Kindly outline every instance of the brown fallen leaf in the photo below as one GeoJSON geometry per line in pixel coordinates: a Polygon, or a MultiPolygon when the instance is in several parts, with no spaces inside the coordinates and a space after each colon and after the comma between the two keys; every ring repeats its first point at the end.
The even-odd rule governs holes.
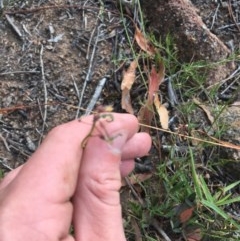
{"type": "Polygon", "coordinates": [[[122,109],[126,110],[128,113],[133,114],[134,112],[131,102],[130,91],[135,80],[135,72],[138,64],[136,60],[133,60],[127,70],[123,72],[123,79],[121,85],[122,94],[121,105],[122,109]]]}
{"type": "Polygon", "coordinates": [[[148,102],[152,104],[153,104],[154,98],[155,93],[159,91],[159,87],[161,83],[164,79],[165,73],[165,68],[163,63],[161,62],[159,66],[159,72],[157,72],[155,67],[152,67],[149,79],[149,85],[148,98],[148,102]]]}
{"type": "Polygon", "coordinates": [[[160,119],[160,122],[163,129],[168,129],[169,115],[168,111],[165,106],[160,103],[157,93],[154,97],[154,104],[160,119]]]}
{"type": "Polygon", "coordinates": [[[184,228],[183,233],[186,241],[201,241],[203,237],[203,234],[200,228],[189,228],[185,230],[184,228]]]}
{"type": "Polygon", "coordinates": [[[156,53],[154,48],[149,41],[145,38],[143,34],[137,26],[136,25],[135,35],[135,39],[141,49],[146,52],[150,55],[155,55],[155,53],[156,53]]]}
{"type": "Polygon", "coordinates": [[[135,241],[142,241],[142,236],[140,228],[137,223],[135,218],[133,216],[131,219],[131,224],[133,228],[135,236],[135,241]]]}
{"type": "Polygon", "coordinates": [[[200,101],[195,98],[193,98],[193,102],[201,108],[205,113],[207,117],[211,124],[213,124],[215,120],[214,119],[214,118],[211,113],[208,107],[205,105],[201,103],[200,102],[200,101]]]}
{"type": "Polygon", "coordinates": [[[131,114],[134,114],[134,112],[131,102],[130,91],[128,89],[124,89],[122,90],[122,94],[121,105],[122,109],[127,110],[125,111],[131,114]]]}
{"type": "MultiPolygon", "coordinates": [[[[148,79],[148,95],[147,100],[145,104],[140,110],[138,114],[138,118],[140,123],[145,125],[150,126],[154,115],[154,110],[153,105],[154,101],[154,97],[159,90],[159,87],[164,78],[165,70],[165,68],[162,62],[161,62],[159,66],[159,71],[157,72],[155,67],[152,67],[150,75],[148,79]]],[[[149,128],[145,126],[141,126],[141,131],[149,133],[150,129],[149,128]]]]}
{"type": "Polygon", "coordinates": [[[182,211],[179,215],[180,221],[181,223],[185,223],[192,217],[194,209],[194,207],[189,207],[189,208],[182,211]]]}
{"type": "Polygon", "coordinates": [[[138,113],[138,119],[139,123],[143,124],[145,125],[141,125],[141,132],[145,132],[149,133],[150,129],[148,126],[150,125],[154,115],[153,106],[148,106],[146,103],[145,105],[141,107],[138,113]]]}

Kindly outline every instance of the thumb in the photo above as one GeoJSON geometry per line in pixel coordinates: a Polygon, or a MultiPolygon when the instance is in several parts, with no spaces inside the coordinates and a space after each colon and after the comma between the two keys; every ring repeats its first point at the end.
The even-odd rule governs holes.
{"type": "Polygon", "coordinates": [[[113,139],[111,143],[96,136],[89,138],[87,145],[84,151],[80,169],[78,182],[73,202],[74,204],[74,211],[73,220],[76,240],[116,240],[116,236],[120,240],[125,240],[122,222],[120,199],[119,190],[121,186],[121,179],[120,168],[122,152],[127,141],[132,138],[138,129],[137,120],[129,115],[122,118],[122,121],[116,121],[105,126],[113,139]]]}
{"type": "Polygon", "coordinates": [[[111,205],[119,205],[119,197],[118,192],[121,186],[121,178],[120,169],[122,150],[124,145],[128,139],[128,135],[126,131],[122,130],[121,129],[121,133],[111,134],[115,137],[111,144],[99,138],[92,138],[89,142],[87,147],[84,153],[80,170],[79,177],[81,180],[78,181],[78,188],[81,193],[86,187],[101,201],[106,204],[111,205]]]}

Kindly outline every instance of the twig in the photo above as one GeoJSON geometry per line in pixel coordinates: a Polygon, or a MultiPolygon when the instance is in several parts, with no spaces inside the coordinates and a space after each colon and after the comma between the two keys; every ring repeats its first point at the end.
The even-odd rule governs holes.
{"type": "Polygon", "coordinates": [[[4,145],[8,152],[9,151],[10,153],[10,149],[7,142],[5,138],[0,134],[0,138],[4,144],[4,145]]]}
{"type": "Polygon", "coordinates": [[[0,163],[6,168],[11,171],[14,169],[12,168],[7,164],[6,159],[7,158],[4,158],[0,157],[2,160],[0,160],[0,163]]]}
{"type": "Polygon", "coordinates": [[[168,92],[168,96],[171,104],[172,106],[172,107],[179,104],[179,102],[178,102],[176,94],[174,88],[173,90],[172,82],[172,78],[170,77],[169,76],[167,88],[168,92]]]}
{"type": "Polygon", "coordinates": [[[27,28],[25,24],[22,24],[22,26],[25,32],[30,36],[32,36],[32,35],[27,28]]]}
{"type": "MultiPolygon", "coordinates": [[[[91,33],[91,34],[88,45],[87,50],[86,59],[89,60],[90,48],[92,44],[92,40],[96,30],[97,22],[98,24],[98,20],[97,18],[95,26],[92,32],[91,33]]],[[[98,39],[98,36],[97,37],[98,39]]]]}
{"type": "Polygon", "coordinates": [[[217,14],[220,6],[220,4],[218,4],[215,12],[213,16],[213,20],[210,28],[212,30],[213,27],[216,19],[217,18],[217,14]]]}
{"type": "Polygon", "coordinates": [[[239,75],[235,80],[228,85],[227,88],[224,89],[220,94],[220,95],[224,95],[225,92],[229,89],[237,82],[238,82],[238,81],[240,77],[239,75]]]}
{"type": "Polygon", "coordinates": [[[105,77],[101,79],[98,84],[89,104],[86,109],[85,114],[85,115],[89,115],[92,111],[101,93],[107,79],[106,77],[105,77]]]}
{"type": "Polygon", "coordinates": [[[44,18],[44,16],[41,16],[38,21],[36,26],[34,27],[33,32],[37,31],[38,26],[42,23],[40,22],[43,22],[44,18]]]}
{"type": "Polygon", "coordinates": [[[44,106],[43,119],[43,123],[41,131],[41,135],[39,141],[39,146],[42,140],[43,132],[45,127],[47,115],[47,103],[48,99],[46,83],[44,68],[43,57],[43,45],[41,45],[40,56],[40,63],[41,71],[42,81],[44,92],[44,106]]]}
{"type": "Polygon", "coordinates": [[[13,149],[17,151],[23,155],[27,157],[29,157],[31,153],[29,153],[25,150],[24,152],[23,148],[24,150],[24,145],[17,140],[12,140],[9,138],[8,137],[9,148],[13,149]]]}
{"type": "Polygon", "coordinates": [[[5,15],[22,14],[32,13],[46,10],[55,9],[64,9],[73,8],[84,9],[88,9],[99,10],[99,8],[97,7],[89,7],[91,6],[84,7],[79,4],[74,4],[76,5],[53,5],[49,6],[39,7],[28,9],[23,9],[12,11],[5,11],[4,13],[5,15]]]}
{"type": "Polygon", "coordinates": [[[74,75],[71,75],[72,81],[73,79],[73,83],[77,96],[78,100],[80,100],[80,95],[78,87],[73,76],[74,75]]]}
{"type": "Polygon", "coordinates": [[[124,177],[125,181],[130,189],[131,189],[133,196],[138,200],[141,205],[142,207],[144,203],[143,204],[143,200],[141,200],[141,199],[135,190],[129,179],[129,177],[124,177]]]}
{"type": "Polygon", "coordinates": [[[240,21],[239,23],[226,25],[223,26],[218,28],[218,30],[221,30],[231,27],[238,25],[236,26],[240,25],[240,21]]]}
{"type": "Polygon", "coordinates": [[[12,18],[7,14],[5,15],[8,22],[11,26],[20,39],[23,40],[23,36],[18,28],[14,23],[12,18]]]}
{"type": "Polygon", "coordinates": [[[235,25],[237,28],[240,33],[240,27],[239,27],[237,22],[236,21],[235,17],[232,10],[231,0],[228,0],[228,9],[229,13],[233,20],[235,25]]]}
{"type": "MultiPolygon", "coordinates": [[[[86,60],[89,60],[90,48],[92,44],[92,40],[97,27],[98,26],[95,26],[91,34],[88,44],[87,51],[86,60]]],[[[97,37],[98,39],[98,36],[97,37]]]]}
{"type": "Polygon", "coordinates": [[[86,0],[83,5],[82,10],[83,8],[82,15],[82,19],[84,19],[83,24],[84,22],[84,29],[86,29],[86,24],[85,11],[84,11],[87,3],[88,3],[89,0],[86,0]]]}
{"type": "MultiPolygon", "coordinates": [[[[113,115],[110,113],[102,113],[105,112],[110,112],[107,110],[109,110],[108,106],[105,107],[100,105],[96,110],[95,114],[93,116],[93,122],[90,130],[88,134],[86,135],[81,144],[81,147],[84,149],[86,147],[88,140],[92,135],[96,127],[97,122],[99,122],[100,126],[104,129],[105,133],[106,136],[103,136],[104,140],[108,141],[108,142],[113,140],[116,136],[115,137],[111,137],[105,129],[102,123],[101,124],[101,119],[105,119],[108,122],[112,122],[114,119],[113,115]]],[[[109,111],[112,111],[112,107],[110,107],[111,110],[109,111]]],[[[79,121],[81,121],[80,119],[79,121]]]]}
{"type": "Polygon", "coordinates": [[[8,72],[0,73],[0,76],[14,74],[20,74],[24,73],[31,74],[40,73],[40,71],[10,71],[12,72],[8,72]]]}
{"type": "Polygon", "coordinates": [[[151,223],[151,224],[156,230],[161,236],[162,234],[162,236],[164,239],[164,241],[171,241],[171,240],[168,236],[160,226],[157,220],[155,219],[153,219],[151,223]]]}
{"type": "MultiPolygon", "coordinates": [[[[240,150],[240,145],[236,145],[229,142],[225,142],[208,135],[207,135],[209,138],[214,140],[215,141],[211,141],[207,140],[192,136],[189,136],[184,134],[178,133],[168,130],[161,128],[148,125],[141,123],[139,123],[139,125],[145,127],[150,128],[154,130],[162,131],[168,133],[181,137],[183,137],[187,139],[193,140],[201,142],[206,143],[217,146],[225,147],[237,150],[240,150]]],[[[198,132],[200,132],[199,130],[198,132]]],[[[204,134],[206,134],[205,132],[204,134]]]]}
{"type": "MultiPolygon", "coordinates": [[[[221,84],[223,84],[235,76],[240,70],[240,64],[239,67],[229,76],[223,80],[220,81],[220,85],[221,84]]],[[[218,82],[206,88],[209,89],[218,84],[219,84],[219,82],[218,82]]]]}
{"type": "Polygon", "coordinates": [[[79,114],[80,108],[82,104],[83,96],[86,89],[86,87],[88,83],[90,80],[92,73],[93,61],[96,50],[97,44],[98,44],[98,40],[100,29],[102,26],[103,25],[99,25],[96,38],[95,41],[95,43],[92,51],[91,58],[90,58],[88,71],[83,85],[79,101],[78,105],[78,109],[76,114],[76,118],[79,118],[79,114]]]}

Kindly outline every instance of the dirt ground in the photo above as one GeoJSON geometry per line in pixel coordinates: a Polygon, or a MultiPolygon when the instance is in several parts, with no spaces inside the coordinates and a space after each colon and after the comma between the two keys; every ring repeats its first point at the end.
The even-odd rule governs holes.
{"type": "MultiPolygon", "coordinates": [[[[112,104],[116,111],[122,111],[120,105],[120,85],[123,59],[132,58],[125,36],[118,5],[115,1],[75,1],[68,2],[61,0],[53,2],[43,1],[17,1],[13,2],[2,1],[3,9],[0,21],[0,97],[0,108],[10,108],[10,110],[2,111],[0,122],[2,144],[0,148],[1,164],[14,168],[24,162],[27,158],[37,147],[46,133],[53,127],[59,124],[73,119],[85,113],[81,108],[86,109],[90,104],[88,112],[94,108],[91,104],[95,102],[94,92],[100,85],[100,97],[98,101],[104,104],[112,104]]],[[[238,50],[240,34],[238,22],[238,14],[239,2],[232,0],[231,9],[233,15],[229,17],[229,6],[227,1],[216,1],[204,0],[202,1],[192,1],[198,9],[199,14],[209,29],[218,36],[230,50],[238,50]]],[[[133,11],[127,6],[128,11],[133,11]]]]}
{"type": "MultiPolygon", "coordinates": [[[[26,4],[17,0],[14,4],[5,6],[10,12],[7,16],[9,20],[2,16],[0,24],[1,57],[0,62],[0,76],[1,80],[0,103],[1,108],[10,108],[15,105],[20,108],[3,112],[1,116],[1,131],[2,139],[7,141],[1,143],[1,163],[7,163],[10,168],[14,168],[24,162],[27,158],[37,147],[46,133],[55,126],[81,116],[85,112],[78,107],[86,109],[93,99],[93,95],[98,85],[102,86],[106,82],[105,88],[101,91],[101,97],[96,99],[103,104],[110,103],[114,105],[119,105],[118,73],[113,72],[113,62],[121,50],[124,54],[124,40],[120,33],[124,30],[120,24],[120,16],[114,3],[107,3],[103,6],[96,2],[75,1],[70,4],[66,1],[48,2],[30,1],[26,4]],[[21,12],[12,13],[22,9],[28,9],[21,12]],[[40,9],[33,13],[32,8],[40,9]],[[59,4],[62,8],[56,8],[59,4]],[[113,46],[119,45],[118,49],[113,46]],[[13,22],[12,27],[9,21],[13,22]]],[[[89,112],[95,106],[89,106],[89,112]]]]}
{"type": "MultiPolygon", "coordinates": [[[[0,22],[0,168],[7,172],[24,163],[40,144],[42,140],[49,130],[57,125],[79,117],[92,111],[97,101],[103,104],[112,104],[115,112],[124,112],[121,108],[121,91],[120,87],[123,67],[133,58],[127,38],[133,39],[134,29],[130,18],[124,18],[125,25],[129,30],[130,36],[126,35],[118,1],[79,1],[73,0],[69,1],[61,0],[50,1],[46,0],[12,1],[6,0],[1,2],[0,22]]],[[[240,1],[217,0],[191,0],[209,30],[219,38],[230,52],[239,51],[240,47],[240,1]]],[[[227,101],[234,96],[234,102],[240,101],[240,97],[237,93],[239,85],[239,63],[235,62],[235,68],[229,75],[236,70],[234,78],[226,78],[219,90],[219,99],[227,101]]],[[[146,89],[134,86],[131,98],[137,102],[144,100],[146,89]]],[[[130,3],[122,0],[125,13],[134,16],[134,9],[130,3]]],[[[240,113],[239,106],[233,111],[236,115],[233,120],[238,120],[240,113]]],[[[236,123],[234,131],[235,138],[240,131],[236,123]]]]}

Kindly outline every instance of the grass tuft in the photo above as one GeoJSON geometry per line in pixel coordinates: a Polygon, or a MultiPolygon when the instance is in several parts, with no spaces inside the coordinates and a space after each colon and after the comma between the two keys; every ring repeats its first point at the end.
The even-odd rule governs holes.
{"type": "MultiPolygon", "coordinates": [[[[164,232],[171,240],[177,240],[181,238],[185,240],[191,240],[191,235],[195,235],[196,240],[239,240],[240,234],[240,226],[239,219],[230,211],[239,205],[240,201],[238,190],[240,181],[222,178],[218,171],[231,160],[221,154],[224,148],[217,146],[212,143],[207,143],[165,133],[161,131],[151,132],[156,147],[160,145],[161,150],[152,150],[151,158],[155,168],[150,179],[132,186],[136,191],[135,196],[130,196],[124,207],[125,225],[128,240],[136,240],[136,229],[132,228],[132,220],[135,220],[135,225],[141,234],[141,240],[158,240],[162,237],[164,232]],[[155,220],[159,223],[162,232],[156,229],[155,220]]],[[[142,53],[132,42],[130,30],[123,20],[132,54],[132,59],[139,58],[139,80],[143,82],[142,86],[146,86],[146,76],[143,70],[153,65],[158,66],[159,62],[163,61],[166,71],[165,81],[167,82],[170,78],[179,103],[169,107],[170,119],[174,116],[177,120],[174,132],[188,136],[194,136],[201,139],[205,137],[200,133],[204,132],[220,140],[226,132],[228,126],[221,119],[222,114],[228,106],[217,100],[219,85],[215,85],[210,88],[206,88],[206,74],[209,69],[216,66],[239,58],[239,54],[235,53],[227,59],[212,64],[202,61],[187,63],[182,63],[178,58],[178,53],[173,38],[169,35],[163,40],[157,40],[154,35],[145,33],[144,27],[141,29],[146,37],[158,51],[154,57],[142,53]],[[194,103],[193,98],[199,99],[205,105],[214,107],[210,111],[214,119],[212,124],[208,119],[205,112],[194,103]]],[[[161,88],[162,100],[168,102],[169,98],[166,89],[166,83],[162,83],[161,88]]],[[[139,1],[136,1],[141,18],[141,26],[145,26],[139,1]]],[[[159,123],[155,122],[154,127],[159,128],[159,123]]]]}

